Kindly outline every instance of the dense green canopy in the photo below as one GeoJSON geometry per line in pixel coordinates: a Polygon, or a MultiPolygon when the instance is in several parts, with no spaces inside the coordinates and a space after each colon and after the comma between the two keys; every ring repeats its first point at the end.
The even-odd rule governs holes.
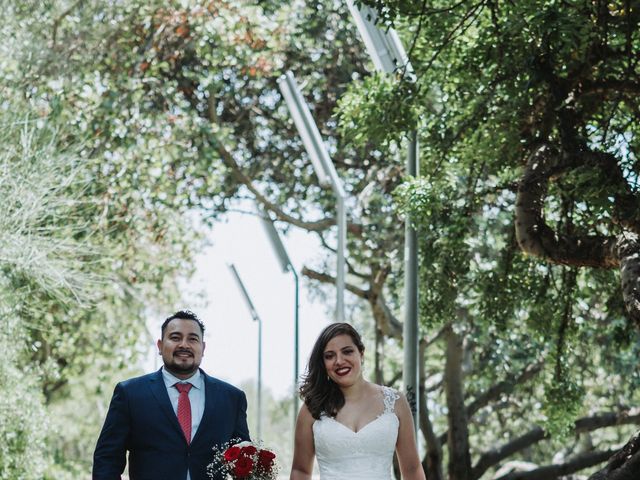
{"type": "MultiPolygon", "coordinates": [[[[513,327],[526,323],[525,338],[539,338],[548,374],[543,403],[551,433],[585,408],[585,400],[597,391],[592,372],[610,363],[618,368],[637,352],[638,292],[638,147],[640,72],[638,65],[640,13],[636,2],[541,1],[537,2],[398,2],[362,1],[380,11],[381,25],[396,25],[405,35],[419,90],[433,92],[429,105],[416,98],[416,106],[422,113],[422,178],[402,187],[402,201],[424,233],[426,300],[422,308],[427,316],[460,320],[460,311],[483,325],[480,344],[491,345],[486,331],[508,332],[510,340],[519,342],[513,327]],[[569,409],[559,415],[563,404],[569,409]]],[[[464,454],[464,438],[458,438],[462,448],[457,461],[449,461],[450,478],[475,478],[464,454]]],[[[586,450],[571,468],[540,470],[535,478],[552,478],[586,467],[586,450]]],[[[637,382],[637,367],[632,360],[620,381],[633,391],[637,382]]],[[[613,400],[612,382],[599,398],[613,400]]]]}

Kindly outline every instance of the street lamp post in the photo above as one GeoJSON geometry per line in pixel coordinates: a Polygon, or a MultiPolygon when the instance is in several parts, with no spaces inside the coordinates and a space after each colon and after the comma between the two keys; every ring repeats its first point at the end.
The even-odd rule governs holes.
{"type": "Polygon", "coordinates": [[[337,291],[336,310],[336,322],[344,321],[345,260],[346,240],[346,220],[345,203],[346,195],[339,178],[308,107],[298,87],[292,72],[288,71],[278,79],[278,85],[287,105],[321,185],[330,185],[336,198],[337,210],[337,223],[338,231],[336,287],[337,291]]]}
{"type": "Polygon", "coordinates": [[[230,263],[229,267],[235,279],[250,312],[252,319],[258,323],[258,346],[257,399],[257,424],[256,428],[257,434],[257,438],[261,440],[262,418],[262,321],[258,314],[246,289],[234,265],[230,263]]]}
{"type": "MultiPolygon", "coordinates": [[[[403,381],[408,399],[411,405],[414,419],[414,427],[417,433],[419,419],[419,398],[418,394],[419,382],[419,372],[417,367],[418,353],[418,298],[417,237],[416,232],[407,217],[405,225],[405,318],[403,331],[404,345],[404,358],[403,381]]],[[[406,53],[394,29],[382,30],[376,26],[377,13],[369,7],[362,5],[357,7],[352,0],[347,0],[348,6],[361,36],[377,70],[392,74],[400,68],[404,68],[406,74],[412,74],[413,70],[406,53]]],[[[413,131],[410,136],[406,167],[407,174],[413,176],[418,175],[418,155],[417,132],[413,131]]]]}
{"type": "Polygon", "coordinates": [[[407,55],[395,30],[391,28],[383,30],[376,26],[376,21],[378,16],[376,11],[369,7],[364,5],[356,6],[353,0],[347,0],[347,4],[356,25],[376,69],[388,73],[395,73],[400,67],[404,67],[408,73],[412,73],[413,71],[407,55]]]}
{"type": "Polygon", "coordinates": [[[299,370],[299,278],[295,268],[293,266],[282,241],[271,219],[266,212],[261,212],[260,218],[274,251],[280,262],[283,272],[291,271],[294,277],[295,287],[294,333],[294,344],[293,403],[293,422],[294,432],[296,422],[299,404],[298,392],[299,370]]]}

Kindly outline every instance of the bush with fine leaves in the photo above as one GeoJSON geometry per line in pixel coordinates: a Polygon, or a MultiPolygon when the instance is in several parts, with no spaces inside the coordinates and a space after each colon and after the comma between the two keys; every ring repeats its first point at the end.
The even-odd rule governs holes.
{"type": "MultiPolygon", "coordinates": [[[[12,361],[1,361],[0,366],[0,390],[5,393],[0,396],[0,479],[19,479],[24,480],[41,479],[46,466],[46,457],[42,455],[45,448],[45,436],[47,432],[47,421],[41,391],[30,373],[18,368],[12,361]]],[[[0,308],[0,316],[2,323],[0,330],[0,350],[7,359],[13,359],[20,355],[16,338],[19,338],[18,327],[19,318],[7,309],[0,308]]]]}

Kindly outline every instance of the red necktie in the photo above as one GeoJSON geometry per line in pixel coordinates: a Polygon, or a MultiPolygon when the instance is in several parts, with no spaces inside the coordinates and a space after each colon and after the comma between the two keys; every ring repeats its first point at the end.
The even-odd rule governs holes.
{"type": "Polygon", "coordinates": [[[174,385],[180,393],[178,400],[177,415],[178,421],[183,431],[187,444],[190,444],[191,438],[191,406],[188,394],[193,385],[189,383],[180,384],[182,383],[178,383],[174,385]]]}

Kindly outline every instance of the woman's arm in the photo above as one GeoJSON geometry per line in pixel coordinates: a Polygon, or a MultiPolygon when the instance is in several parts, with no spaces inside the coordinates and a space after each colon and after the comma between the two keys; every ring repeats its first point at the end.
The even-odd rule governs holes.
{"type": "Polygon", "coordinates": [[[396,400],[395,410],[400,422],[396,451],[403,480],[427,480],[418,454],[414,431],[413,419],[409,405],[404,395],[400,394],[400,399],[396,400]]]}
{"type": "Polygon", "coordinates": [[[304,403],[299,412],[296,424],[294,444],[294,452],[290,480],[310,480],[312,475],[315,451],[312,426],[315,420],[304,403]]]}

